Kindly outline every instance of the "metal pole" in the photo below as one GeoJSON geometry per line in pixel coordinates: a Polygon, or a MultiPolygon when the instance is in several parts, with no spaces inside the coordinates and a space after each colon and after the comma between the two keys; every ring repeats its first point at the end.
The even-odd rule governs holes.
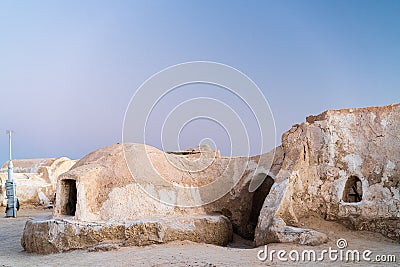
{"type": "Polygon", "coordinates": [[[9,135],[9,161],[13,160],[12,159],[12,140],[11,142],[12,138],[12,131],[10,130],[8,131],[7,131],[9,135]]]}

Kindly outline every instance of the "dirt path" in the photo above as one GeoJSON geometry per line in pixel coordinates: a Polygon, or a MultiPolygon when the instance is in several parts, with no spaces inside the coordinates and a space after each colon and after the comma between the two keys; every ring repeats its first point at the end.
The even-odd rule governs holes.
{"type": "MultiPolygon", "coordinates": [[[[275,255],[274,261],[267,260],[263,262],[257,258],[258,251],[262,248],[249,248],[238,240],[229,247],[221,247],[205,244],[198,244],[190,242],[180,242],[142,247],[126,247],[111,251],[101,252],[90,252],[82,250],[65,253],[46,255],[31,254],[24,252],[20,244],[20,240],[26,220],[30,217],[41,217],[50,215],[52,211],[37,209],[23,209],[18,214],[18,219],[0,217],[0,266],[111,266],[271,266],[288,265],[293,261],[283,262],[278,260],[275,255]]],[[[303,250],[314,249],[319,253],[324,249],[337,249],[336,242],[338,238],[345,238],[348,243],[348,249],[362,251],[368,249],[373,252],[371,259],[379,254],[384,255],[396,255],[397,263],[362,262],[357,264],[383,266],[397,266],[400,261],[400,244],[387,239],[378,234],[367,232],[357,232],[351,231],[335,223],[321,221],[312,217],[314,227],[328,234],[330,238],[329,243],[314,247],[289,244],[268,244],[268,250],[286,250],[289,254],[289,250],[295,250],[301,253],[303,250]]],[[[323,265],[334,266],[350,266],[353,264],[341,262],[331,262],[326,256],[323,265]]],[[[306,262],[309,266],[311,262],[306,262]]],[[[310,265],[318,265],[314,263],[310,265]]]]}

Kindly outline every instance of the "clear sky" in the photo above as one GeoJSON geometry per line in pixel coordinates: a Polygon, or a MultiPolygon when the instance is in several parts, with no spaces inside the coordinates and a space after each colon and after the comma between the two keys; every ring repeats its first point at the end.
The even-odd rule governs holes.
{"type": "MultiPolygon", "coordinates": [[[[260,88],[269,102],[275,118],[278,144],[282,133],[296,123],[302,122],[308,114],[317,114],[327,109],[384,105],[400,102],[400,1],[361,1],[60,1],[0,1],[0,162],[7,160],[7,137],[4,130],[11,128],[15,131],[14,146],[14,158],[54,157],[63,156],[79,158],[96,149],[121,141],[122,124],[125,110],[133,93],[148,77],[168,66],[194,60],[216,61],[229,65],[247,74],[260,88]]],[[[199,132],[193,125],[185,130],[188,135],[199,132]]],[[[183,140],[182,146],[191,146],[191,138],[183,140]]]]}

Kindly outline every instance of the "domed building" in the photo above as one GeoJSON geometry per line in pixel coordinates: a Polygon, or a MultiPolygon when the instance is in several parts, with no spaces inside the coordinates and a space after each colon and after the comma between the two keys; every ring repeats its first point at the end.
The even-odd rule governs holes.
{"type": "MultiPolygon", "coordinates": [[[[73,168],[59,177],[57,185],[57,195],[54,213],[51,219],[37,219],[28,221],[24,231],[22,243],[27,251],[48,253],[80,248],[87,248],[106,243],[122,245],[142,245],[179,240],[186,240],[223,245],[231,241],[233,230],[246,234],[253,234],[257,222],[250,222],[253,192],[249,192],[248,187],[252,177],[257,168],[260,157],[249,158],[239,157],[233,158],[220,156],[218,151],[212,151],[207,148],[176,152],[163,152],[152,147],[140,144],[117,144],[95,151],[77,162],[73,168]]],[[[273,161],[273,153],[263,159],[266,164],[273,161]]],[[[268,178],[269,187],[262,189],[269,191],[274,180],[268,178]]],[[[262,204],[264,198],[257,200],[262,204]]]]}

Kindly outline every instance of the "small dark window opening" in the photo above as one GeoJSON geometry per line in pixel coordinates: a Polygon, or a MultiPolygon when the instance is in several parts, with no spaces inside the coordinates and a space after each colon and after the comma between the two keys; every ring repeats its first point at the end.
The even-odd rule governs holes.
{"type": "Polygon", "coordinates": [[[74,180],[67,179],[62,181],[65,200],[64,202],[64,206],[62,210],[64,215],[68,215],[75,216],[77,199],[77,194],[76,181],[74,180]]]}
{"type": "Polygon", "coordinates": [[[254,191],[252,199],[252,207],[248,223],[248,232],[244,237],[247,239],[253,240],[254,239],[255,229],[257,225],[259,216],[265,200],[269,193],[273,184],[274,184],[274,180],[269,176],[265,174],[258,174],[261,175],[265,175],[265,178],[262,184],[254,191]]]}
{"type": "Polygon", "coordinates": [[[352,202],[360,202],[362,199],[362,193],[363,195],[362,189],[362,185],[361,181],[358,177],[354,176],[350,176],[346,183],[343,194],[343,201],[351,203],[352,202]]]}

